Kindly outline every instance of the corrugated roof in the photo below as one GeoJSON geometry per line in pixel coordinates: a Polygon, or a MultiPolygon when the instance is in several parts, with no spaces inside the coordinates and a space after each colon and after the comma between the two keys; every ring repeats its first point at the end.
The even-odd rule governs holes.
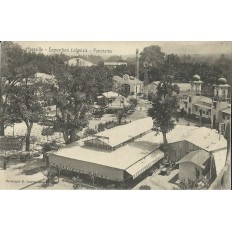
{"type": "Polygon", "coordinates": [[[203,150],[196,150],[198,151],[193,151],[189,153],[185,156],[178,162],[177,162],[178,164],[188,162],[190,162],[202,167],[203,169],[204,167],[203,165],[210,156],[209,153],[203,150]]]}

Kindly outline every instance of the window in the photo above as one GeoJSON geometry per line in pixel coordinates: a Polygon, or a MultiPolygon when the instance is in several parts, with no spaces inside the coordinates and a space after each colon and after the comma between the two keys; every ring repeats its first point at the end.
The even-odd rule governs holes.
{"type": "Polygon", "coordinates": [[[195,105],[195,110],[198,111],[198,107],[196,106],[195,105]]]}
{"type": "Polygon", "coordinates": [[[203,114],[205,114],[205,111],[203,111],[203,114]]]}

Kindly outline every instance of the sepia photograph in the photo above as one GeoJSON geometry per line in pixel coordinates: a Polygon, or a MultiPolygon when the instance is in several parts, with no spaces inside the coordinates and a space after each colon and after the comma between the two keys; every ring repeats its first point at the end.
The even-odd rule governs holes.
{"type": "Polygon", "coordinates": [[[226,41],[130,41],[90,41],[66,41],[62,42],[28,41],[2,41],[0,47],[0,190],[226,190],[231,188],[231,90],[232,65],[232,42],[226,41]]]}

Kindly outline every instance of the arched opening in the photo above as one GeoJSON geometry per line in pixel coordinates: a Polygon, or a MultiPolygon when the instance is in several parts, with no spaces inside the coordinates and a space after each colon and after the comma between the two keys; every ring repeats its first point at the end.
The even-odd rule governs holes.
{"type": "Polygon", "coordinates": [[[128,84],[123,84],[122,87],[122,93],[128,95],[130,94],[130,85],[128,84]]]}

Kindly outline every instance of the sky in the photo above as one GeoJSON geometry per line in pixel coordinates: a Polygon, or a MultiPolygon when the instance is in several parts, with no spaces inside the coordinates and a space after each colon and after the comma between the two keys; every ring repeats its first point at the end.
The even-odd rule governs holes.
{"type": "Polygon", "coordinates": [[[201,42],[194,41],[182,42],[174,42],[170,41],[154,42],[144,41],[138,42],[134,41],[130,42],[131,41],[122,42],[118,41],[114,42],[112,41],[108,42],[104,41],[99,41],[95,42],[91,41],[65,42],[58,41],[40,42],[32,41],[34,42],[21,42],[15,42],[19,44],[25,49],[29,51],[36,50],[45,54],[64,53],[68,55],[87,54],[91,54],[104,56],[105,55],[109,56],[114,55],[130,56],[135,54],[136,49],[139,49],[140,53],[144,47],[152,45],[157,45],[161,46],[161,50],[167,54],[175,53],[176,54],[203,54],[207,55],[214,54],[232,54],[232,42],[221,42],[217,41],[205,42],[207,41],[201,42]]]}

